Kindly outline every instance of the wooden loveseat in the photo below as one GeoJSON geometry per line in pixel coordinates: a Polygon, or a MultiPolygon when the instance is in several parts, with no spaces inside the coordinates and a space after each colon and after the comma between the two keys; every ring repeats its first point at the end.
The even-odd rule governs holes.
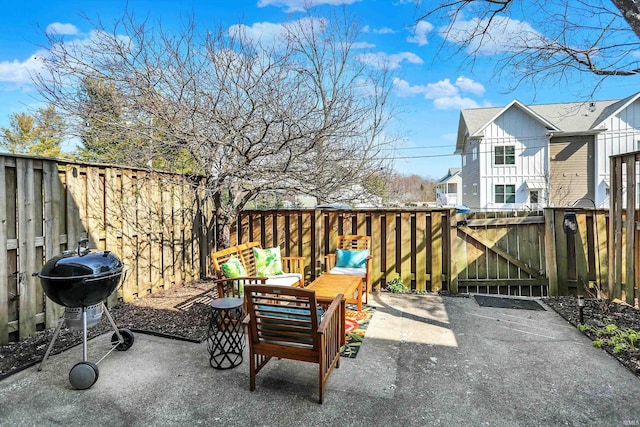
{"type": "MultiPolygon", "coordinates": [[[[239,259],[249,277],[259,277],[256,272],[256,261],[253,249],[255,248],[262,249],[260,243],[256,242],[249,242],[213,252],[211,256],[213,267],[218,277],[223,277],[222,270],[222,264],[226,262],[232,257],[239,259]]],[[[266,284],[272,285],[304,287],[304,257],[290,257],[281,256],[283,275],[267,276],[266,284]]]]}

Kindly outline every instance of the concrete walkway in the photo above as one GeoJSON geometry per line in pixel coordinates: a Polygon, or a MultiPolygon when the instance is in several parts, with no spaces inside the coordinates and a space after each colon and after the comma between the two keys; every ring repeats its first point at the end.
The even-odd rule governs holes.
{"type": "MultiPolygon", "coordinates": [[[[373,426],[619,426],[640,425],[640,380],[551,310],[535,311],[479,307],[473,298],[384,294],[372,297],[377,308],[371,322],[362,348],[356,359],[342,359],[340,368],[331,375],[323,406],[317,403],[317,370],[315,365],[275,359],[258,375],[256,392],[249,392],[248,362],[228,371],[217,371],[208,366],[207,343],[195,344],[136,333],[134,346],[125,352],[113,352],[99,364],[100,378],[88,391],[73,390],[68,381],[69,369],[82,359],[81,346],[52,357],[38,373],[35,366],[0,381],[0,424],[10,426],[153,426],[217,425],[226,426],[373,426]]],[[[108,349],[110,334],[89,341],[89,361],[97,361],[108,349]]]]}

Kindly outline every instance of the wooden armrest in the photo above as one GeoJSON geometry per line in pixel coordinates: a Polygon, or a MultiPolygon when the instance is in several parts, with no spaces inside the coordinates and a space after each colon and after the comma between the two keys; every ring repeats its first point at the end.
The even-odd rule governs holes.
{"type": "Polygon", "coordinates": [[[325,255],[325,272],[330,272],[330,271],[334,266],[335,268],[336,260],[336,253],[331,253],[333,254],[329,254],[325,255]]]}
{"type": "Polygon", "coordinates": [[[305,258],[301,256],[289,256],[285,257],[281,257],[283,268],[287,273],[296,273],[300,274],[304,276],[304,262],[305,258]]]}
{"type": "Polygon", "coordinates": [[[324,333],[330,318],[333,316],[340,316],[340,305],[343,298],[343,294],[338,294],[333,300],[325,312],[321,322],[318,328],[318,333],[320,334],[324,333]]]}

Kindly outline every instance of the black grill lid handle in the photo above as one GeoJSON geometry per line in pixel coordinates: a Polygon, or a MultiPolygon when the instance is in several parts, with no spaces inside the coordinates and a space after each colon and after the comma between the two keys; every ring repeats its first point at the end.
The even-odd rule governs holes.
{"type": "Polygon", "coordinates": [[[88,246],[89,242],[89,238],[83,238],[78,241],[77,252],[78,256],[82,256],[85,255],[90,252],[90,250],[88,246]],[[83,243],[84,245],[84,250],[82,250],[81,251],[83,243]]]}

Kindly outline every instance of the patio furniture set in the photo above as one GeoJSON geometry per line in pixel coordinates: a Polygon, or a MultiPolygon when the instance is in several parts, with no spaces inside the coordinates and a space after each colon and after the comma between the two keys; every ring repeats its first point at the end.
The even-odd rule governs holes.
{"type": "Polygon", "coordinates": [[[208,345],[211,366],[217,369],[228,369],[240,365],[245,345],[245,328],[249,346],[250,368],[250,389],[254,391],[256,375],[272,357],[311,362],[318,365],[319,403],[323,402],[325,384],[334,368],[339,367],[340,351],[346,340],[346,303],[357,304],[358,312],[362,310],[363,297],[368,303],[368,294],[371,289],[371,271],[370,236],[344,235],[338,237],[336,253],[326,255],[326,271],[305,287],[303,279],[303,257],[281,257],[279,248],[262,249],[256,241],[231,247],[212,254],[213,268],[223,276],[215,281],[219,298],[211,302],[208,345]]]}

